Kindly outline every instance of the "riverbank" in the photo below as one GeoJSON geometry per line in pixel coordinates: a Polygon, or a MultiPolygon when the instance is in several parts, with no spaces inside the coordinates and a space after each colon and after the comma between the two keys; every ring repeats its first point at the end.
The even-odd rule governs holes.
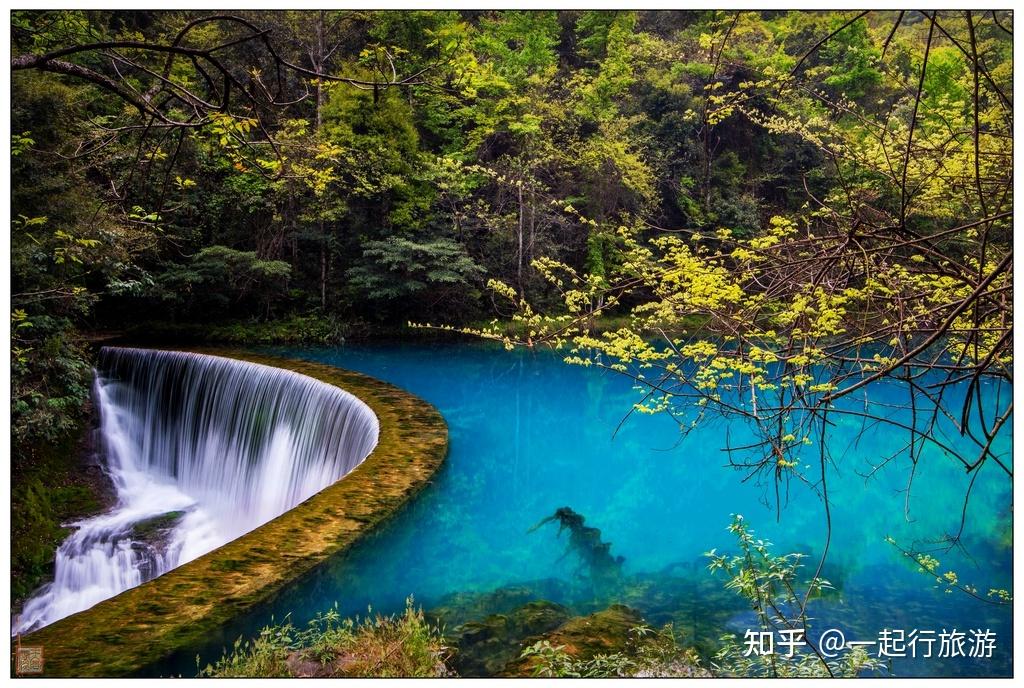
{"type": "Polygon", "coordinates": [[[472,619],[449,630],[414,605],[410,597],[402,614],[342,620],[333,610],[319,614],[305,629],[288,623],[267,627],[256,637],[238,643],[217,662],[204,668],[199,676],[229,678],[387,678],[472,677],[479,678],[568,677],[583,678],[632,677],[712,677],[712,673],[703,667],[695,649],[683,647],[672,628],[651,629],[634,609],[616,603],[588,615],[574,615],[562,605],[537,600],[501,613],[472,619]]]}
{"type": "MultiPolygon", "coordinates": [[[[393,341],[477,340],[475,336],[452,329],[411,326],[407,323],[385,323],[360,320],[343,320],[314,313],[293,315],[268,321],[238,321],[225,323],[167,322],[144,322],[123,331],[94,333],[89,340],[100,338],[105,344],[120,341],[156,346],[162,345],[260,346],[271,345],[333,345],[348,342],[393,341]]],[[[633,326],[629,315],[606,314],[593,319],[589,324],[589,332],[595,335],[633,326]]],[[[706,323],[704,319],[692,317],[663,329],[671,336],[693,334],[702,330],[706,323]]],[[[506,336],[525,338],[529,328],[522,323],[509,320],[501,323],[500,332],[506,336]]],[[[491,320],[459,324],[469,330],[479,330],[493,327],[491,320]]],[[[650,330],[652,336],[660,333],[650,330]]]]}
{"type": "Polygon", "coordinates": [[[64,524],[101,513],[110,508],[115,500],[114,486],[100,465],[92,444],[93,430],[91,407],[87,404],[78,423],[58,440],[24,449],[19,461],[12,462],[11,485],[11,588],[12,612],[15,616],[30,594],[52,579],[55,554],[60,544],[72,530],[64,524]]]}
{"type": "Polygon", "coordinates": [[[391,385],[360,374],[321,365],[247,353],[237,350],[203,349],[201,353],[214,354],[292,370],[348,390],[369,405],[381,422],[378,445],[364,462],[349,475],[284,514],[240,538],[158,578],[22,638],[22,644],[44,646],[47,676],[127,676],[179,649],[194,644],[231,617],[270,597],[275,591],[353,543],[380,522],[390,516],[427,483],[443,461],[447,451],[447,430],[444,420],[431,405],[391,385]]]}

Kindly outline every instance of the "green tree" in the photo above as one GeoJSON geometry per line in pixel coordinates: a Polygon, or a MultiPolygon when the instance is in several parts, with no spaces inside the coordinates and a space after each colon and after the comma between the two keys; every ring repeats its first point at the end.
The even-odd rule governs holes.
{"type": "Polygon", "coordinates": [[[165,300],[179,305],[194,319],[208,319],[229,314],[236,316],[248,312],[269,318],[274,303],[284,295],[291,270],[289,263],[259,259],[254,251],[240,251],[223,246],[211,246],[203,249],[192,257],[186,268],[172,267],[159,276],[157,282],[158,294],[165,300]]]}
{"type": "Polygon", "coordinates": [[[400,308],[402,313],[417,317],[434,313],[445,314],[454,308],[466,308],[464,302],[472,303],[478,293],[478,284],[484,272],[467,254],[461,245],[450,239],[438,239],[422,242],[400,237],[392,237],[386,240],[364,242],[363,261],[347,271],[351,286],[366,298],[374,302],[392,304],[391,308],[400,308]]]}

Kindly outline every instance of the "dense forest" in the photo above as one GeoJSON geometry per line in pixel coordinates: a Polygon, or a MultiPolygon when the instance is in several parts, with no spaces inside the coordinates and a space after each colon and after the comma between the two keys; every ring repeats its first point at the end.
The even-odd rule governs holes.
{"type": "MultiPolygon", "coordinates": [[[[44,575],[64,517],[94,507],[88,488],[50,453],[75,441],[88,407],[91,340],[106,333],[255,342],[326,342],[431,323],[519,343],[572,341],[574,362],[590,365],[584,351],[599,351],[605,366],[643,378],[656,366],[662,382],[678,373],[677,358],[706,363],[686,384],[698,404],[731,404],[717,385],[732,374],[758,410],[725,408],[765,427],[763,457],[748,467],[779,475],[825,426],[834,399],[884,375],[915,380],[911,365],[941,369],[949,381],[1010,376],[1012,340],[1012,20],[1010,12],[318,11],[17,11],[12,14],[12,424],[15,482],[14,528],[24,542],[15,553],[15,597],[26,594],[44,575]],[[729,345],[671,339],[667,350],[645,343],[645,333],[706,330],[729,345]],[[871,353],[851,358],[845,353],[863,345],[871,353]]],[[[962,459],[970,471],[989,459],[992,439],[1011,416],[1012,405],[975,421],[969,395],[949,413],[978,438],[978,455],[962,459]]],[[[657,382],[639,410],[668,410],[682,395],[657,382]]],[[[937,422],[933,416],[911,424],[910,454],[937,422]]]]}

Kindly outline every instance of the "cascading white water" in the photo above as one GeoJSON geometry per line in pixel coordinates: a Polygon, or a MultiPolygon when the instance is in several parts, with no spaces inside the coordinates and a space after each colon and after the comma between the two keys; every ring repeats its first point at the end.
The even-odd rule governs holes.
{"type": "Polygon", "coordinates": [[[117,490],[117,505],[110,512],[72,524],[76,529],[56,552],[55,579],[28,600],[14,626],[14,633],[28,632],[91,606],[191,560],[263,524],[346,475],[367,457],[378,441],[379,424],[373,411],[356,397],[333,386],[293,372],[247,362],[199,354],[122,348],[103,348],[96,372],[93,393],[100,420],[99,434],[106,468],[117,490]],[[153,542],[154,523],[159,537],[153,542]]]}

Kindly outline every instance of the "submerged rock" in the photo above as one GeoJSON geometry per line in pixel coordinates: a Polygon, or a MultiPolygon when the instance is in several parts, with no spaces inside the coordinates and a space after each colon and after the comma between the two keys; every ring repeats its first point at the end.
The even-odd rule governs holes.
{"type": "MultiPolygon", "coordinates": [[[[451,664],[458,676],[479,677],[520,677],[537,675],[542,659],[535,655],[523,657],[524,650],[544,640],[571,661],[585,663],[596,658],[615,656],[619,665],[631,671],[630,675],[657,676],[709,676],[708,672],[700,667],[695,652],[678,647],[670,636],[636,630],[646,625],[640,613],[626,605],[615,604],[586,616],[577,616],[564,606],[546,601],[531,601],[507,612],[490,615],[479,620],[464,622],[448,636],[455,652],[451,664]]],[[[617,675],[612,668],[607,675],[617,675]]],[[[600,670],[594,675],[604,675],[600,670]]]]}
{"type": "MultiPolygon", "coordinates": [[[[700,666],[696,652],[678,646],[671,634],[651,632],[645,625],[645,621],[637,611],[624,605],[614,604],[605,609],[586,616],[571,618],[555,630],[529,640],[529,644],[544,641],[571,660],[581,676],[686,677],[708,677],[712,674],[700,666]],[[589,662],[602,658],[616,658],[602,665],[589,662]]],[[[501,675],[513,677],[537,675],[542,659],[536,655],[519,658],[507,664],[501,675]]]]}
{"type": "MultiPolygon", "coordinates": [[[[644,621],[637,611],[623,605],[615,604],[604,610],[585,616],[573,617],[551,631],[530,639],[529,645],[545,639],[554,647],[559,647],[570,657],[580,660],[589,660],[599,655],[608,655],[618,653],[629,654],[635,650],[633,629],[644,625],[644,621]]],[[[538,661],[537,657],[517,658],[504,667],[502,674],[508,676],[533,676],[538,661]]]]}
{"type": "Polygon", "coordinates": [[[456,672],[462,676],[493,676],[502,674],[508,665],[518,659],[530,639],[560,627],[571,617],[570,612],[563,606],[545,601],[533,601],[519,607],[511,612],[491,615],[479,621],[469,621],[458,627],[451,639],[458,650],[453,662],[456,672]]]}
{"type": "Polygon", "coordinates": [[[558,579],[551,578],[525,582],[518,585],[502,587],[488,592],[460,592],[450,594],[442,598],[437,606],[426,612],[426,617],[432,624],[451,631],[470,621],[476,621],[492,615],[509,613],[532,601],[545,600],[564,602],[570,594],[569,585],[558,579]]]}

